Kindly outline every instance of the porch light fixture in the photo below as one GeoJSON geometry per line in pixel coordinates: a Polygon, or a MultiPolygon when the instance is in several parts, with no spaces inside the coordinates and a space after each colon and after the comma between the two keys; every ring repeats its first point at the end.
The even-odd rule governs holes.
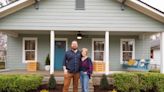
{"type": "Polygon", "coordinates": [[[82,33],[81,35],[80,30],[77,35],[77,39],[79,40],[82,39],[82,33]]]}
{"type": "Polygon", "coordinates": [[[37,9],[39,9],[39,4],[40,0],[35,0],[36,4],[35,2],[35,9],[39,10],[37,9]]]}

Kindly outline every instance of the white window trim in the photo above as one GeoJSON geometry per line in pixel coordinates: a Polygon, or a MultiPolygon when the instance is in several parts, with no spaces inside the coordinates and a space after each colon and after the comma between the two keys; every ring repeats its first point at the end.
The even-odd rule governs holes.
{"type": "Polygon", "coordinates": [[[25,40],[35,40],[35,49],[36,47],[35,52],[35,60],[33,61],[37,62],[37,54],[38,50],[37,52],[38,48],[38,39],[35,37],[23,37],[22,47],[23,45],[22,50],[22,56],[23,54],[22,58],[22,62],[25,63],[30,62],[26,60],[25,59],[25,40]]]}
{"type": "Polygon", "coordinates": [[[65,41],[66,43],[66,52],[68,49],[68,39],[66,38],[55,38],[55,41],[65,41]]]}
{"type": "MultiPolygon", "coordinates": [[[[105,39],[103,38],[92,38],[92,61],[95,62],[94,59],[94,41],[104,41],[104,47],[105,45],[105,39]]],[[[104,61],[104,56],[103,58],[103,63],[104,61]]],[[[105,47],[103,48],[105,49],[105,47]]],[[[105,51],[106,50],[104,50],[104,51],[105,51]]]]}
{"type": "Polygon", "coordinates": [[[122,46],[122,42],[125,41],[133,41],[133,50],[132,55],[133,53],[132,58],[133,59],[135,59],[135,39],[120,39],[120,64],[123,64],[123,60],[122,62],[123,56],[122,57],[123,53],[122,49],[123,47],[122,46]]]}

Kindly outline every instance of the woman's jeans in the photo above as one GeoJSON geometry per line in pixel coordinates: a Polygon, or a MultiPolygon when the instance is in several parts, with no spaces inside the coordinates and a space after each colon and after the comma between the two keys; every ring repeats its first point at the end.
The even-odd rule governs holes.
{"type": "Polygon", "coordinates": [[[89,92],[88,88],[89,86],[89,76],[82,71],[80,73],[80,80],[82,88],[82,92],[89,92]]]}

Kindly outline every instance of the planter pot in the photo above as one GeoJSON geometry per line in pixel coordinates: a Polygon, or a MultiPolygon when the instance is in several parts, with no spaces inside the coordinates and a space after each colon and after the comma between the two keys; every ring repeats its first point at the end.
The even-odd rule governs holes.
{"type": "Polygon", "coordinates": [[[50,69],[50,65],[46,65],[45,68],[46,71],[49,71],[50,69]]]}
{"type": "Polygon", "coordinates": [[[0,62],[0,69],[5,69],[5,62],[0,62]]]}

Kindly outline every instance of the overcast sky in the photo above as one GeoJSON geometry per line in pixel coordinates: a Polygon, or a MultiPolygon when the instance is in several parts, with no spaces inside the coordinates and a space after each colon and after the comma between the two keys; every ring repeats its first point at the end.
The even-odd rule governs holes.
{"type": "Polygon", "coordinates": [[[140,0],[142,1],[160,10],[163,12],[164,12],[164,0],[140,0]]]}

